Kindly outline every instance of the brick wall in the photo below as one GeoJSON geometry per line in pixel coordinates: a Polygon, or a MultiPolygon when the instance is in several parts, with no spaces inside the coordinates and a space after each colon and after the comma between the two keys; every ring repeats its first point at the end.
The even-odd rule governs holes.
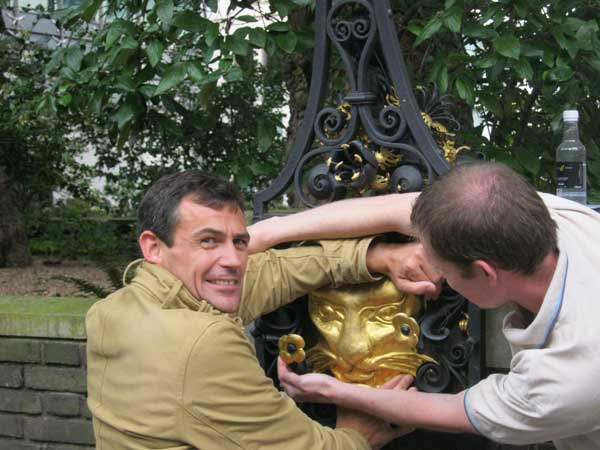
{"type": "Polygon", "coordinates": [[[94,448],[94,437],[90,413],[86,404],[86,377],[84,315],[94,301],[78,299],[19,299],[7,297],[0,299],[0,450],[90,450],[94,448]]]}

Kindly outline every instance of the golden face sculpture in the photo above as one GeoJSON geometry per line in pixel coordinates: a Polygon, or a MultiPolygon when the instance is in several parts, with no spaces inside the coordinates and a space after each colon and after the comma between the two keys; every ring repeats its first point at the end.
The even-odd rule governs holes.
{"type": "Polygon", "coordinates": [[[389,279],[381,282],[358,285],[351,285],[340,288],[327,288],[316,291],[309,295],[309,315],[322,336],[319,343],[308,351],[307,359],[314,372],[323,372],[328,370],[339,379],[346,382],[363,384],[378,387],[394,376],[401,373],[415,375],[419,366],[424,362],[434,360],[429,357],[416,352],[419,336],[419,327],[417,320],[422,310],[422,302],[417,297],[400,292],[389,279]]]}

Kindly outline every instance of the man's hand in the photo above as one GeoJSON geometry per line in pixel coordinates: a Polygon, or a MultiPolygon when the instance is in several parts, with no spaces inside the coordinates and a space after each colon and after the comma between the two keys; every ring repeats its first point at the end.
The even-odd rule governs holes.
{"type": "Polygon", "coordinates": [[[336,428],[350,428],[355,430],[362,434],[368,442],[372,449],[378,450],[389,442],[397,438],[413,431],[413,428],[405,427],[395,427],[387,423],[368,414],[354,410],[337,407],[337,419],[336,428]]]}
{"type": "MultiPolygon", "coordinates": [[[[289,370],[285,363],[279,357],[278,362],[278,374],[280,382],[286,393],[297,401],[321,402],[331,402],[331,396],[342,383],[329,375],[311,373],[300,376],[289,370]]],[[[337,428],[352,428],[363,435],[373,449],[379,449],[392,440],[413,431],[413,428],[405,427],[393,427],[388,423],[365,413],[350,409],[343,408],[338,406],[337,415],[337,428]]],[[[390,380],[380,388],[384,389],[407,390],[414,378],[408,375],[400,375],[390,380]]]]}
{"type": "Polygon", "coordinates": [[[332,403],[330,395],[334,393],[336,388],[341,382],[333,377],[323,374],[312,373],[304,375],[298,375],[289,369],[282,359],[278,356],[278,377],[281,385],[287,394],[298,402],[327,403],[332,403]]]}
{"type": "Polygon", "coordinates": [[[425,258],[423,248],[419,242],[402,244],[394,243],[374,242],[367,252],[367,267],[371,273],[382,273],[392,280],[398,289],[409,294],[423,295],[428,299],[438,297],[441,291],[442,276],[425,258]]]}

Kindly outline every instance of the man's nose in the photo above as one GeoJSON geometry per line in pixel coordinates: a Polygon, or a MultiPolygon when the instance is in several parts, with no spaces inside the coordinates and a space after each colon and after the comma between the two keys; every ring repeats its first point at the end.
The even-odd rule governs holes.
{"type": "Polygon", "coordinates": [[[225,267],[236,268],[240,267],[242,263],[242,253],[233,243],[229,243],[224,246],[219,261],[221,265],[225,267]]]}

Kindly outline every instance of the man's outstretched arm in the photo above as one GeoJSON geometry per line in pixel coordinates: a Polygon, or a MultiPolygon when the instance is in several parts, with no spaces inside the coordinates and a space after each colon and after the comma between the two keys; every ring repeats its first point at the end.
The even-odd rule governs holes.
{"type": "Polygon", "coordinates": [[[275,217],[259,222],[249,227],[251,237],[250,244],[251,253],[259,252],[280,243],[294,241],[353,237],[378,234],[393,231],[408,235],[414,235],[410,222],[410,214],[412,210],[412,206],[419,193],[406,193],[344,200],[331,203],[295,214],[281,217],[275,217]]]}
{"type": "Polygon", "coordinates": [[[457,394],[437,394],[419,392],[412,390],[383,390],[352,384],[344,383],[328,375],[320,374],[298,375],[290,371],[283,361],[278,359],[278,375],[282,386],[289,395],[299,401],[334,403],[344,407],[359,410],[380,418],[388,422],[408,427],[423,428],[449,432],[459,432],[478,433],[469,420],[464,407],[464,391],[457,394]]]}

